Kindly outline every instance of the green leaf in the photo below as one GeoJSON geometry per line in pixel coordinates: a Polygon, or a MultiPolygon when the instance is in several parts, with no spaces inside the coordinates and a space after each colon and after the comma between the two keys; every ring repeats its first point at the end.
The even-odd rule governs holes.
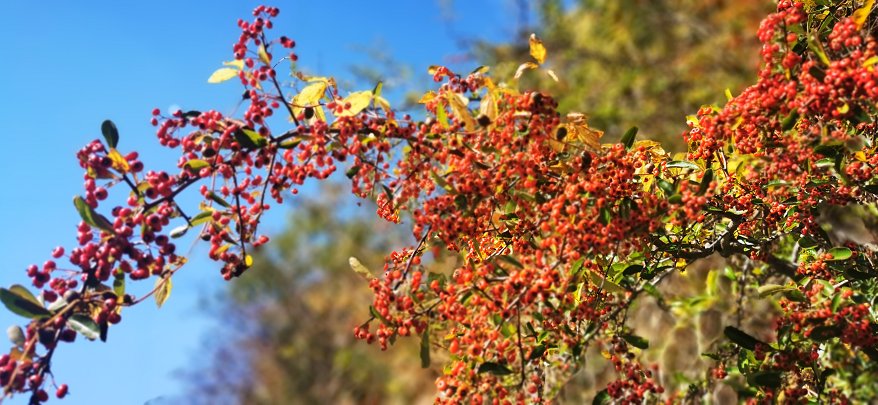
{"type": "Polygon", "coordinates": [[[191,219],[191,225],[194,227],[202,224],[212,219],[213,211],[209,210],[200,212],[191,219]]]}
{"type": "Polygon", "coordinates": [[[692,162],[686,161],[672,161],[668,163],[667,163],[666,167],[669,168],[673,168],[690,169],[697,170],[701,168],[696,164],[692,162]]]}
{"type": "Polygon", "coordinates": [[[383,316],[372,306],[370,306],[369,309],[370,313],[374,318],[378,319],[384,324],[387,326],[393,326],[392,322],[383,316]]]}
{"type": "Polygon", "coordinates": [[[675,192],[675,188],[673,184],[663,179],[658,179],[657,183],[658,183],[659,187],[664,193],[667,196],[673,195],[675,192]]]}
{"type": "Polygon", "coordinates": [[[634,143],[635,138],[638,131],[638,127],[634,126],[625,132],[621,139],[621,143],[625,146],[626,149],[631,149],[634,143]]]}
{"type": "Polygon", "coordinates": [[[611,222],[613,217],[612,212],[609,208],[605,207],[602,207],[599,212],[600,217],[600,221],[603,225],[607,225],[611,222]]]}
{"type": "Polygon", "coordinates": [[[844,149],[844,145],[837,143],[830,144],[825,144],[819,145],[814,149],[815,153],[822,155],[829,158],[833,158],[841,154],[844,149]]]}
{"type": "Polygon", "coordinates": [[[96,340],[101,334],[100,327],[95,323],[93,319],[84,314],[74,314],[67,321],[67,326],[79,333],[89,340],[96,340]]]}
{"type": "Polygon", "coordinates": [[[853,254],[851,250],[847,248],[839,247],[834,248],[830,249],[826,252],[833,257],[827,261],[841,261],[849,259],[853,254]]]}
{"type": "Polygon", "coordinates": [[[578,274],[582,268],[584,262],[584,258],[579,258],[581,259],[576,260],[573,264],[568,272],[568,275],[572,276],[578,274]]]}
{"type": "Polygon", "coordinates": [[[797,289],[793,289],[788,291],[784,292],[784,296],[788,299],[792,301],[800,302],[804,302],[809,301],[807,297],[804,293],[797,289]]]}
{"type": "Polygon", "coordinates": [[[114,279],[113,286],[113,290],[117,297],[123,297],[125,293],[126,287],[126,281],[124,273],[119,273],[114,279]]]}
{"type": "Polygon", "coordinates": [[[198,171],[203,168],[207,167],[211,166],[210,165],[207,161],[199,159],[191,159],[184,164],[184,167],[186,167],[194,171],[198,171]]]}
{"type": "Polygon", "coordinates": [[[532,361],[536,359],[538,359],[542,357],[548,349],[546,345],[542,344],[538,346],[534,348],[533,348],[527,359],[528,361],[532,361]]]}
{"type": "Polygon", "coordinates": [[[622,273],[624,275],[633,275],[638,274],[645,270],[644,266],[637,264],[633,264],[635,265],[630,265],[625,268],[622,273]]]}
{"type": "Polygon", "coordinates": [[[362,166],[358,165],[353,165],[355,166],[351,166],[346,172],[345,175],[350,179],[351,179],[358,174],[361,169],[362,166]]]}
{"type": "Polygon", "coordinates": [[[612,403],[613,401],[607,390],[603,389],[596,394],[592,402],[592,405],[603,405],[612,403]]]}
{"type": "Polygon", "coordinates": [[[760,297],[764,298],[775,294],[784,292],[792,290],[797,290],[795,287],[787,285],[769,284],[758,287],[757,291],[760,297]]]}
{"type": "Polygon", "coordinates": [[[112,234],[116,234],[112,225],[107,218],[92,209],[81,196],[76,196],[74,199],[74,205],[84,222],[89,225],[112,234]]]}
{"type": "Polygon", "coordinates": [[[781,373],[777,371],[758,371],[747,376],[748,385],[759,387],[764,387],[775,388],[780,386],[782,382],[781,373]]]}
{"type": "Polygon", "coordinates": [[[500,376],[504,375],[508,375],[514,372],[504,365],[494,362],[485,362],[480,365],[478,369],[478,373],[489,373],[500,376]]]}
{"type": "Polygon", "coordinates": [[[106,141],[108,146],[113,149],[117,147],[119,136],[117,128],[114,123],[110,120],[104,120],[101,126],[101,130],[104,137],[106,141]]]}
{"type": "Polygon", "coordinates": [[[519,261],[512,257],[508,255],[500,255],[496,257],[498,258],[498,259],[513,265],[519,268],[524,268],[523,263],[522,265],[519,261]]]}
{"type": "Polygon", "coordinates": [[[799,117],[798,110],[794,110],[782,120],[781,128],[783,131],[787,131],[793,128],[797,122],[799,117]]]}
{"type": "Polygon", "coordinates": [[[846,279],[858,281],[866,280],[872,278],[878,277],[878,274],[860,271],[854,268],[845,267],[843,271],[846,279]]]}
{"type": "Polygon", "coordinates": [[[709,186],[713,179],[714,174],[712,169],[707,169],[704,173],[703,177],[698,189],[697,194],[702,195],[708,190],[709,186]]]}
{"type": "Polygon", "coordinates": [[[724,329],[724,333],[727,338],[740,347],[750,350],[755,350],[757,344],[761,344],[768,347],[765,343],[743,331],[732,326],[726,326],[724,329]]]}
{"type": "Polygon", "coordinates": [[[420,352],[421,368],[429,368],[431,362],[430,355],[430,339],[429,326],[424,329],[421,335],[420,348],[420,352]]]}
{"type": "Polygon", "coordinates": [[[288,139],[283,141],[279,144],[277,146],[278,148],[283,149],[292,149],[296,147],[302,142],[302,138],[294,138],[292,139],[288,139]]]}
{"type": "Polygon", "coordinates": [[[234,132],[235,140],[243,147],[247,149],[259,149],[263,147],[267,144],[267,140],[263,136],[249,128],[240,128],[234,132]]]}
{"type": "Polygon", "coordinates": [[[636,335],[630,334],[625,334],[620,336],[627,342],[633,346],[643,350],[647,349],[649,346],[649,341],[642,337],[636,335]]]}
{"type": "Polygon", "coordinates": [[[443,129],[449,129],[449,124],[447,114],[444,107],[441,103],[436,103],[436,116],[437,120],[443,129]]]}
{"type": "Polygon", "coordinates": [[[455,191],[442,176],[440,176],[434,171],[430,169],[430,174],[431,178],[436,185],[448,192],[452,192],[455,191]]]}
{"type": "Polygon", "coordinates": [[[812,238],[807,236],[803,236],[798,240],[798,244],[800,248],[806,249],[810,249],[814,248],[818,246],[818,242],[812,238]]]}
{"type": "Polygon", "coordinates": [[[208,193],[208,198],[209,198],[218,204],[226,208],[230,208],[232,204],[230,204],[217,194],[212,191],[208,193]]]}
{"type": "Polygon", "coordinates": [[[20,285],[13,285],[8,289],[4,288],[0,288],[0,300],[8,310],[16,314],[24,317],[30,319],[44,318],[52,315],[26,288],[20,285]]]}

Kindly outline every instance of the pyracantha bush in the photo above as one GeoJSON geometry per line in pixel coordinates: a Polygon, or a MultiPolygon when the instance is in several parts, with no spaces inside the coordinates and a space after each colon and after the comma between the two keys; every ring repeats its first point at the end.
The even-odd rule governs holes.
{"type": "MultiPolygon", "coordinates": [[[[705,107],[689,118],[688,155],[672,157],[653,141],[635,141],[636,127],[621,136],[617,144],[601,144],[602,131],[589,127],[585,114],[559,111],[552,95],[518,88],[517,77],[533,69],[556,75],[543,67],[547,51],[534,35],[529,42],[533,61],[524,63],[514,77],[500,82],[483,67],[463,76],[444,67],[430,68],[437,87],[423,95],[424,119],[398,115],[381,95],[381,87],[342,95],[333,79],[294,72],[290,79],[278,77],[276,65],[297,59],[292,39],[267,35],[279,9],[258,6],[251,21],[238,21],[242,33],[233,47],[234,59],[210,77],[209,82],[236,81],[243,87],[244,114],[234,117],[211,111],[152,112],[159,143],[180,153],[175,171],[145,169],[137,153],[118,151],[118,132],[110,120],[102,125],[104,140],[91,141],[77,155],[84,174],[85,194],[73,200],[81,216],[77,247],[54,249],[51,260],[26,268],[37,295],[20,285],[0,290],[2,301],[10,310],[31,320],[25,328],[10,328],[14,348],[0,359],[0,381],[7,395],[30,393],[33,404],[47,399],[52,355],[60,344],[78,338],[105,339],[110,325],[120,322],[123,310],[153,295],[160,306],[169,295],[172,276],[186,263],[173,239],[190,232],[210,244],[209,257],[219,263],[224,279],[244,276],[252,263],[251,251],[269,239],[257,231],[264,211],[294,195],[308,178],[324,179],[344,169],[356,195],[377,200],[379,217],[410,226],[418,244],[390,253],[379,275],[350,259],[374,292],[370,318],[353,329],[356,337],[386,349],[401,337],[421,339],[421,361],[428,366],[433,352],[446,352],[442,376],[436,381],[437,403],[533,403],[550,401],[583,364],[588,348],[598,348],[619,374],[595,399],[625,403],[697,400],[720,382],[736,385],[739,397],[756,402],[856,402],[875,397],[878,348],[873,302],[878,294],[875,244],[844,237],[828,214],[836,206],[872,226],[876,217],[876,118],[878,42],[871,12],[874,2],[816,0],[804,3],[783,0],[759,28],[763,62],[757,82],[721,107],[705,107]],[[658,287],[664,279],[711,255],[723,258],[739,304],[737,323],[725,325],[724,338],[705,354],[713,363],[710,372],[683,388],[668,385],[659,368],[644,361],[643,353],[657,337],[640,337],[627,321],[629,309],[645,295],[665,300],[658,287]],[[744,331],[748,304],[761,297],[773,301],[776,315],[772,331],[744,331]],[[431,253],[439,249],[460,254],[459,266],[450,273],[431,270],[431,253]],[[140,298],[126,292],[126,282],[152,278],[156,288],[140,298]],[[188,188],[198,189],[204,201],[196,207],[181,207],[177,197],[188,188]],[[106,204],[110,189],[129,195],[121,206],[106,204]]],[[[60,385],[56,396],[65,397],[67,385],[60,385]]]]}

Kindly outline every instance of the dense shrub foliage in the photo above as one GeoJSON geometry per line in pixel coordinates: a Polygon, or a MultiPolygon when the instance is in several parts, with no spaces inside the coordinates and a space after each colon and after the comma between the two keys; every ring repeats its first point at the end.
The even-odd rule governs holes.
{"type": "MultiPolygon", "coordinates": [[[[145,169],[137,153],[117,151],[119,135],[111,121],[102,125],[104,140],[93,140],[78,153],[86,193],[73,201],[81,216],[77,247],[53,250],[52,259],[26,269],[37,295],[20,285],[0,290],[0,299],[12,311],[31,320],[26,327],[9,329],[14,348],[0,359],[0,380],[7,395],[28,392],[35,403],[47,399],[52,355],[61,343],[83,338],[104,340],[125,309],[153,295],[159,305],[169,297],[173,275],[186,263],[175,247],[174,238],[191,232],[210,244],[209,257],[219,263],[224,279],[245,276],[253,263],[252,250],[269,239],[257,231],[264,211],[290,197],[308,178],[323,179],[342,168],[358,196],[376,199],[379,217],[408,225],[418,244],[388,254],[381,272],[373,272],[352,257],[351,268],[365,278],[374,295],[369,318],[353,330],[356,337],[384,348],[403,338],[420,339],[422,365],[430,365],[434,352],[444,352],[443,375],[436,380],[437,403],[542,402],[551,400],[583,364],[587,349],[597,348],[619,374],[595,399],[632,402],[697,399],[721,381],[735,386],[739,397],[762,401],[855,403],[875,397],[876,331],[872,302],[876,296],[876,165],[876,37],[871,12],[874,2],[816,0],[804,3],[783,0],[759,27],[763,63],[756,83],[721,107],[704,107],[689,119],[688,154],[670,157],[657,142],[636,140],[636,127],[624,134],[618,144],[601,144],[602,131],[590,127],[584,114],[560,110],[551,94],[518,88],[520,75],[556,74],[545,68],[546,50],[537,36],[529,40],[530,60],[504,81],[490,76],[485,66],[463,76],[439,65],[430,70],[438,86],[422,96],[426,119],[397,115],[382,96],[380,83],[375,89],[341,95],[333,79],[295,73],[286,92],[275,65],[296,59],[293,39],[268,37],[277,8],[257,7],[252,21],[243,21],[233,60],[210,76],[209,82],[236,81],[245,88],[243,115],[231,118],[216,111],[179,111],[168,117],[153,111],[159,143],[180,153],[177,170],[169,172],[145,169]],[[683,390],[665,388],[656,365],[642,361],[641,353],[663,336],[642,336],[627,323],[631,306],[647,296],[663,301],[659,283],[703,258],[726,257],[726,267],[712,272],[712,284],[728,278],[737,299],[737,321],[723,326],[723,338],[704,355],[713,361],[712,371],[683,390]],[[770,334],[757,337],[744,326],[760,297],[771,301],[777,316],[770,334]],[[460,264],[451,272],[435,270],[432,256],[446,250],[460,255],[460,264]],[[125,292],[126,282],[154,279],[155,289],[139,298],[125,292]],[[204,201],[197,207],[181,207],[176,198],[188,188],[198,189],[204,201]],[[846,232],[838,215],[872,230],[871,240],[846,232]],[[129,194],[124,205],[109,207],[109,188],[129,194]]],[[[60,385],[56,394],[63,398],[68,387],[60,385]]]]}

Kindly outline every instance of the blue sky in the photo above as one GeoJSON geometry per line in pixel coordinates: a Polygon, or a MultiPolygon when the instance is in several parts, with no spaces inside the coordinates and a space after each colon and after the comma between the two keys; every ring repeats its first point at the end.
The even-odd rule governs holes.
{"type": "MultiPolygon", "coordinates": [[[[258,1],[215,1],[81,2],[59,1],[28,2],[11,0],[0,3],[0,14],[5,17],[0,29],[0,85],[3,97],[0,119],[4,142],[0,164],[3,180],[0,189],[0,285],[30,284],[23,271],[28,264],[44,262],[55,245],[73,246],[78,217],[70,200],[81,192],[82,174],[74,153],[90,140],[100,137],[100,122],[112,118],[121,132],[120,151],[138,150],[147,166],[171,170],[175,152],[158,148],[149,119],[153,107],[230,111],[241,93],[237,84],[209,85],[205,80],[222,61],[231,60],[231,47],[238,35],[235,20],[248,17],[258,1]]],[[[277,1],[281,11],[274,32],[296,39],[301,68],[316,73],[351,79],[350,66],[375,64],[361,48],[378,48],[411,67],[420,83],[429,83],[426,66],[446,62],[463,53],[455,38],[479,38],[494,41],[513,41],[518,17],[514,0],[458,1],[450,4],[455,18],[449,23],[438,0],[400,1],[277,1]]],[[[123,322],[110,330],[108,343],[89,342],[79,337],[75,344],[62,346],[56,354],[53,368],[57,383],[69,383],[71,394],[63,404],[138,404],[179,393],[182,383],[172,374],[197,360],[200,344],[216,322],[199,310],[199,302],[224,287],[216,265],[196,257],[205,250],[195,247],[193,261],[175,277],[173,295],[160,311],[150,301],[123,312],[123,322]]],[[[25,321],[0,309],[0,327],[25,321]]],[[[275,225],[282,223],[282,213],[274,212],[275,225]]],[[[22,395],[6,403],[27,403],[22,395]]],[[[461,68],[474,68],[474,62],[462,62],[461,68]]]]}

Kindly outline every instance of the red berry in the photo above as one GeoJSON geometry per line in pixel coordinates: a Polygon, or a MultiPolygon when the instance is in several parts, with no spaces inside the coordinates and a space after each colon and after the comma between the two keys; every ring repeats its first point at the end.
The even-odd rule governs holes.
{"type": "Polygon", "coordinates": [[[56,395],[59,399],[63,398],[67,395],[68,391],[68,385],[66,384],[62,384],[57,388],[56,395]]]}
{"type": "Polygon", "coordinates": [[[65,252],[64,248],[61,246],[57,246],[52,252],[52,257],[57,259],[63,256],[65,252]]]}

